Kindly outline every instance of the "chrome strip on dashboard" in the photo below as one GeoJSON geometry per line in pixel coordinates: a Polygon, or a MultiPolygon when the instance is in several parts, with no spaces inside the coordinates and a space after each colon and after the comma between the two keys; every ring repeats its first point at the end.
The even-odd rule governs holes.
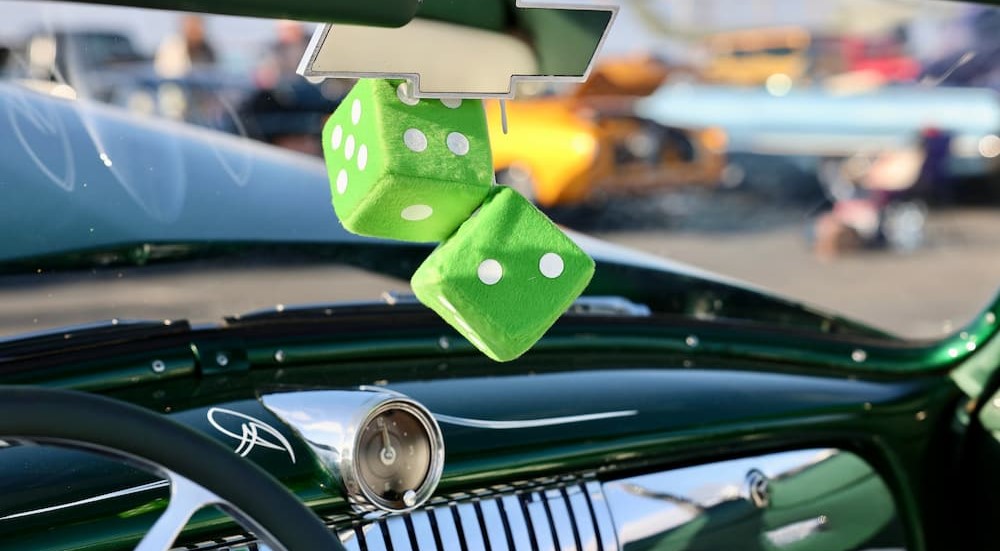
{"type": "MultiPolygon", "coordinates": [[[[505,421],[468,418],[448,415],[432,412],[432,414],[439,423],[443,423],[482,429],[502,430],[523,429],[545,427],[635,416],[639,413],[636,409],[615,411],[525,420],[511,420],[505,421]]],[[[409,398],[406,394],[380,386],[360,385],[357,390],[390,394],[405,398],[409,398]]]]}
{"type": "Polygon", "coordinates": [[[506,421],[486,420],[457,417],[434,413],[434,417],[441,423],[477,428],[499,430],[523,429],[563,425],[634,416],[639,414],[637,410],[617,411],[538,419],[506,421]]]}
{"type": "Polygon", "coordinates": [[[0,518],[0,521],[8,520],[56,511],[69,508],[117,498],[161,488],[166,488],[170,486],[169,481],[165,480],[159,481],[138,486],[127,488],[113,492],[58,505],[12,514],[0,518]]]}
{"type": "Polygon", "coordinates": [[[724,548],[738,538],[751,538],[760,546],[780,549],[810,542],[814,548],[828,548],[831,544],[844,548],[861,548],[872,539],[899,548],[905,548],[904,534],[894,531],[899,519],[891,492],[873,468],[861,458],[849,452],[832,449],[810,449],[732,460],[659,472],[604,483],[603,489],[622,550],[658,548],[724,548]]]}

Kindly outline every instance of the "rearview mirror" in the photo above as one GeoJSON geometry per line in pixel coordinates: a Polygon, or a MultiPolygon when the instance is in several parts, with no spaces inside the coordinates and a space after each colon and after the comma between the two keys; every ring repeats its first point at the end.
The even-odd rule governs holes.
{"type": "Polygon", "coordinates": [[[422,98],[509,98],[514,96],[517,82],[530,81],[561,82],[583,82],[588,76],[593,63],[617,14],[617,7],[601,6],[573,7],[533,7],[519,2],[511,21],[500,30],[494,25],[462,25],[418,17],[400,28],[382,28],[336,24],[321,26],[316,32],[299,68],[300,74],[313,80],[329,78],[405,78],[414,82],[412,96],[422,98]]]}

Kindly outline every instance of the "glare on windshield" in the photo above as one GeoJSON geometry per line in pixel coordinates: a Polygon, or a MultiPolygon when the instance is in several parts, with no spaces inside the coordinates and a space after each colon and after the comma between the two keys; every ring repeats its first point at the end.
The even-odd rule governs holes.
{"type": "MultiPolygon", "coordinates": [[[[907,337],[932,338],[956,330],[977,314],[1000,284],[1000,8],[949,2],[743,0],[619,0],[621,12],[585,84],[522,85],[514,102],[486,101],[496,181],[519,191],[564,227],[685,264],[907,337]]],[[[386,290],[407,295],[406,264],[343,231],[330,206],[330,184],[323,165],[322,128],[355,82],[341,79],[307,80],[296,72],[317,24],[49,2],[0,0],[0,139],[6,156],[0,171],[0,336],[111,318],[218,320],[227,315],[283,304],[377,300],[386,290]]],[[[466,23],[495,34],[483,15],[466,23]]],[[[531,37],[497,36],[497,40],[528,42],[531,37]]],[[[696,315],[726,317],[707,308],[696,315]]]]}

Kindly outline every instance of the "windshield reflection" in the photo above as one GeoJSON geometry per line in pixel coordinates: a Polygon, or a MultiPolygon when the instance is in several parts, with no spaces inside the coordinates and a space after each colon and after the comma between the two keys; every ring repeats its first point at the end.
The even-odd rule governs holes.
{"type": "MultiPolygon", "coordinates": [[[[908,337],[934,338],[964,325],[994,295],[1000,276],[1000,9],[949,2],[738,0],[623,0],[621,18],[588,82],[578,87],[525,86],[507,108],[509,135],[501,132],[500,107],[487,102],[497,180],[528,196],[558,222],[583,233],[704,268],[908,337]]],[[[8,238],[0,248],[0,262],[74,254],[111,247],[175,243],[308,243],[350,240],[330,209],[308,208],[329,204],[329,185],[321,159],[320,129],[354,82],[309,82],[294,73],[315,25],[302,23],[40,2],[0,0],[0,140],[11,159],[0,167],[0,225],[8,238]]],[[[124,263],[38,274],[19,265],[0,269],[0,335],[111,318],[219,320],[224,315],[284,304],[376,299],[384,290],[406,291],[405,282],[337,266],[245,258],[237,264],[173,259],[174,265],[124,263]]]]}

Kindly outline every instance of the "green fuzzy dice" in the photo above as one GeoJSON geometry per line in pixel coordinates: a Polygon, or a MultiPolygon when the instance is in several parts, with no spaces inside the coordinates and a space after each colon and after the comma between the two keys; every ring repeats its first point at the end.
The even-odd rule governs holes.
{"type": "Polygon", "coordinates": [[[330,177],[334,208],[344,227],[355,234],[417,242],[442,241],[454,232],[484,201],[493,183],[493,169],[489,137],[482,102],[477,100],[418,100],[408,96],[406,81],[361,79],[326,123],[323,136],[324,153],[330,177]]]}
{"type": "Polygon", "coordinates": [[[587,286],[594,272],[594,261],[547,218],[517,192],[507,187],[497,187],[475,216],[465,223],[421,265],[412,278],[411,285],[418,299],[437,313],[487,355],[497,361],[511,361],[530,349],[568,308],[587,286]]]}

